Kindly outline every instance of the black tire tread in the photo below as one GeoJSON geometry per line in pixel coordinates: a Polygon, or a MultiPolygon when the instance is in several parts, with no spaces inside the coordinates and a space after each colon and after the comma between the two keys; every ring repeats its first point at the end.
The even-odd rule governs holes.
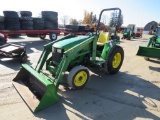
{"type": "Polygon", "coordinates": [[[19,18],[18,13],[15,11],[3,11],[4,17],[7,18],[19,18]]]}
{"type": "Polygon", "coordinates": [[[124,59],[124,53],[123,48],[117,45],[114,45],[109,52],[109,53],[106,59],[105,68],[105,72],[108,74],[116,74],[119,70],[120,69],[124,59]],[[115,54],[114,54],[117,49],[119,49],[121,51],[121,55],[122,59],[121,57],[121,62],[118,68],[114,69],[110,67],[111,61],[109,60],[113,60],[112,59],[115,54]]]}
{"type": "Polygon", "coordinates": [[[68,76],[67,81],[69,86],[74,89],[80,89],[84,88],[84,87],[87,83],[89,81],[90,73],[89,75],[89,71],[86,67],[79,65],[81,66],[76,66],[72,69],[71,70],[68,76]],[[88,76],[88,78],[86,82],[83,86],[77,86],[77,87],[73,85],[73,78],[76,74],[76,73],[80,71],[81,70],[85,70],[87,72],[88,76]]]}
{"type": "Polygon", "coordinates": [[[23,17],[26,16],[31,17],[32,16],[32,12],[30,11],[20,11],[21,18],[23,15],[23,17]]]}

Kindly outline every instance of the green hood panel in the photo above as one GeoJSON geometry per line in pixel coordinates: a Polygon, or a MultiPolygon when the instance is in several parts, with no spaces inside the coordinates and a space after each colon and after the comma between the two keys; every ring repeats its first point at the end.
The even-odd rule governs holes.
{"type": "Polygon", "coordinates": [[[129,33],[127,32],[122,33],[125,35],[126,35],[129,33]]]}
{"type": "Polygon", "coordinates": [[[160,37],[158,37],[157,42],[160,43],[160,37]]]}
{"type": "Polygon", "coordinates": [[[57,42],[53,44],[53,47],[63,49],[67,49],[80,43],[88,39],[90,37],[88,36],[80,36],[72,38],[69,39],[65,39],[61,41],[57,42]]]}

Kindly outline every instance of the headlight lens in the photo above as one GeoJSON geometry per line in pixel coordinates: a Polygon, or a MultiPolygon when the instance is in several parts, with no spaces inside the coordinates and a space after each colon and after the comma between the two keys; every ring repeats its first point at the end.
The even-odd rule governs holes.
{"type": "Polygon", "coordinates": [[[62,53],[62,49],[57,49],[57,53],[62,53]]]}

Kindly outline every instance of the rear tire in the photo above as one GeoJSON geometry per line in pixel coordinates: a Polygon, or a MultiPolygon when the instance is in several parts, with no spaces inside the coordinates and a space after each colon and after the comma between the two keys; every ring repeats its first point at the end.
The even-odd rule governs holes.
{"type": "Polygon", "coordinates": [[[148,61],[149,61],[149,58],[148,57],[144,57],[145,60],[148,61]]]}
{"type": "Polygon", "coordinates": [[[50,40],[54,41],[55,40],[57,39],[57,34],[55,33],[50,33],[49,36],[50,40]]]}
{"type": "Polygon", "coordinates": [[[134,32],[132,36],[134,39],[136,36],[136,34],[134,32]]]}
{"type": "Polygon", "coordinates": [[[108,54],[107,58],[105,59],[107,59],[105,65],[104,63],[105,71],[106,73],[111,74],[116,74],[119,70],[120,69],[124,59],[124,52],[122,48],[122,47],[115,45],[114,47],[113,45],[113,49],[112,47],[110,51],[108,54]]]}
{"type": "Polygon", "coordinates": [[[74,89],[80,89],[84,88],[84,87],[88,81],[90,76],[89,71],[86,67],[82,66],[76,66],[72,69],[71,70],[68,76],[67,81],[69,86],[74,89]]]}
{"type": "Polygon", "coordinates": [[[130,40],[131,38],[131,36],[128,36],[127,40],[130,40]]]}
{"type": "Polygon", "coordinates": [[[40,39],[43,39],[41,40],[45,39],[46,35],[39,35],[40,39]]]}

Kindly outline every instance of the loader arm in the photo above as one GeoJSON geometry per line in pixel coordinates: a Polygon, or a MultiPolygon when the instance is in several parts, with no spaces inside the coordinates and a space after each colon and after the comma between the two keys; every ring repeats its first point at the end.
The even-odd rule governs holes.
{"type": "Polygon", "coordinates": [[[40,71],[43,67],[49,55],[52,51],[52,45],[58,41],[60,41],[66,39],[72,38],[76,36],[74,34],[70,34],[60,39],[49,43],[45,45],[44,44],[44,49],[41,55],[35,68],[36,71],[37,69],[37,72],[41,72],[40,71]]]}
{"type": "MultiPolygon", "coordinates": [[[[87,55],[85,54],[91,53],[92,55],[92,60],[90,60],[94,62],[96,54],[96,45],[95,42],[97,41],[95,36],[92,37],[88,38],[88,39],[81,43],[75,46],[64,52],[62,59],[58,66],[58,69],[56,69],[56,73],[53,81],[55,82],[55,86],[57,86],[57,89],[59,84],[62,80],[63,74],[67,69],[69,65],[72,62],[70,61],[75,61],[73,60],[80,56],[87,55]],[[87,46],[90,46],[87,44],[91,44],[92,49],[87,50],[89,51],[79,52],[87,46]],[[93,50],[94,48],[95,50],[93,50]]],[[[47,71],[48,69],[52,74],[52,71],[55,71],[54,68],[53,69],[49,63],[46,67],[47,67],[47,71]]]]}
{"type": "MultiPolygon", "coordinates": [[[[151,47],[149,46],[153,45],[153,42],[155,42],[157,38],[157,36],[154,36],[150,38],[148,43],[147,46],[147,47],[151,47]]],[[[152,46],[152,47],[153,47],[154,46],[152,46]]]]}
{"type": "MultiPolygon", "coordinates": [[[[53,81],[53,77],[48,76],[42,72],[42,68],[48,56],[51,52],[52,50],[52,46],[56,41],[54,42],[52,42],[46,45],[37,64],[36,69],[36,70],[28,65],[26,64],[22,64],[22,68],[13,80],[13,84],[17,91],[25,101],[29,108],[34,112],[35,112],[41,109],[45,108],[58,101],[58,97],[57,90],[58,86],[57,86],[56,82],[53,81]]],[[[69,35],[65,37],[64,38],[57,40],[58,41],[70,38],[75,37],[74,35],[69,35]]],[[[57,77],[59,81],[60,77],[60,75],[57,77]]],[[[62,65],[63,66],[64,62],[62,65]]]]}

